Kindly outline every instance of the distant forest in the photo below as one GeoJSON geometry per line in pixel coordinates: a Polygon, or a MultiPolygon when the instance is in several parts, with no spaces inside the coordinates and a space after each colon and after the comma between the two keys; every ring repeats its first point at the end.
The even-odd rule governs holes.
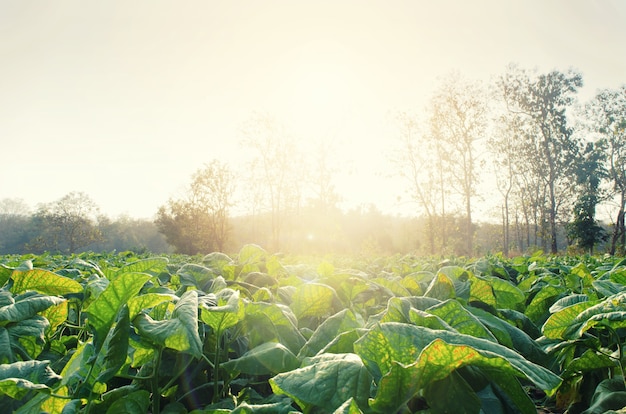
{"type": "Polygon", "coordinates": [[[341,198],[333,182],[338,167],[332,164],[332,144],[320,144],[313,153],[304,153],[279,121],[266,114],[255,114],[242,129],[245,137],[242,145],[253,154],[242,172],[235,172],[229,164],[213,159],[195,172],[184,195],[159,206],[153,222],[123,217],[113,220],[103,215],[86,193],[70,193],[59,200],[38,206],[34,213],[19,200],[7,199],[0,201],[0,253],[20,253],[141,250],[190,254],[237,251],[243,244],[256,243],[271,252],[357,254],[481,255],[496,251],[508,256],[539,249],[553,253],[566,251],[624,253],[626,245],[626,87],[600,91],[586,103],[579,102],[577,95],[583,83],[582,75],[574,71],[540,73],[513,66],[487,84],[469,80],[455,72],[442,80],[423,113],[396,113],[397,136],[388,143],[394,150],[392,174],[405,183],[406,199],[416,206],[412,218],[385,215],[372,205],[344,212],[337,207],[341,198]],[[484,200],[499,200],[499,212],[488,223],[476,221],[476,212],[484,200]],[[600,205],[611,208],[609,223],[600,223],[595,214],[600,205]]]}

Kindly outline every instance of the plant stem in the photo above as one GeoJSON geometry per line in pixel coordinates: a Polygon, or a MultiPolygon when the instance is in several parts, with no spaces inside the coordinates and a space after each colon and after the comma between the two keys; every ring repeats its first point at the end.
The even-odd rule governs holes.
{"type": "Polygon", "coordinates": [[[151,381],[152,393],[152,414],[160,414],[160,400],[159,377],[159,372],[162,353],[163,348],[159,347],[155,355],[153,376],[151,381]]]}
{"type": "Polygon", "coordinates": [[[219,383],[219,376],[220,354],[220,350],[221,332],[218,331],[216,337],[215,355],[214,378],[214,392],[213,401],[214,403],[218,402],[219,398],[219,391],[218,387],[219,383]]]}

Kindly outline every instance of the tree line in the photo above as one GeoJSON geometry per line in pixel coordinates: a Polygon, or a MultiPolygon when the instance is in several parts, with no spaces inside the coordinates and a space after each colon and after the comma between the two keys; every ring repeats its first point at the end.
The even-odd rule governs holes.
{"type": "Polygon", "coordinates": [[[597,246],[612,254],[626,251],[626,232],[624,214],[626,203],[626,87],[600,91],[586,103],[579,102],[578,94],[583,82],[582,75],[573,70],[542,73],[510,65],[505,72],[485,84],[453,73],[441,81],[423,112],[397,112],[394,121],[398,132],[394,139],[394,174],[403,179],[410,199],[416,207],[413,217],[388,217],[371,205],[345,212],[337,208],[342,196],[335,189],[334,180],[337,167],[331,160],[332,142],[313,145],[313,153],[301,151],[292,135],[277,119],[267,114],[254,114],[243,127],[242,147],[251,154],[243,172],[220,160],[210,161],[194,173],[184,195],[159,206],[154,221],[111,220],[103,216],[85,193],[72,193],[55,202],[41,205],[34,214],[14,214],[17,207],[6,200],[0,205],[1,249],[74,252],[82,249],[174,251],[187,254],[234,250],[242,244],[257,243],[272,251],[353,253],[367,251],[474,255],[496,250],[508,255],[538,248],[555,253],[568,247],[590,252],[597,246]],[[495,196],[500,200],[500,215],[489,223],[475,223],[475,211],[482,201],[495,196]],[[595,215],[599,204],[614,206],[615,212],[609,223],[601,223],[595,215]],[[492,179],[487,195],[478,193],[486,179],[492,179]]]}
{"type": "MultiPolygon", "coordinates": [[[[626,88],[600,91],[586,103],[579,102],[577,95],[583,84],[582,75],[573,70],[541,73],[512,65],[488,84],[466,79],[456,72],[442,80],[424,113],[398,113],[394,121],[398,127],[397,154],[394,158],[396,174],[404,179],[420,225],[411,229],[422,234],[414,240],[421,253],[475,255],[497,246],[506,255],[536,248],[555,253],[567,248],[590,252],[598,245],[611,254],[624,252],[626,245],[624,214],[626,199],[626,88]],[[496,240],[479,243],[478,229],[492,226],[474,223],[474,211],[482,200],[496,196],[501,200],[500,232],[490,232],[496,240]],[[616,205],[614,223],[600,223],[595,214],[600,203],[616,205]],[[479,194],[480,183],[490,176],[493,181],[486,194],[479,194]]],[[[264,229],[270,250],[281,250],[294,242],[290,234],[302,223],[315,223],[318,230],[327,235],[334,235],[341,226],[333,213],[340,198],[333,185],[333,167],[327,156],[329,148],[321,146],[313,166],[302,169],[304,154],[299,154],[292,138],[273,117],[256,115],[245,128],[245,145],[253,150],[254,156],[248,166],[249,175],[239,182],[248,183],[246,203],[253,239],[258,238],[257,230],[262,222],[270,225],[264,229]]],[[[223,190],[232,191],[234,176],[222,167],[209,166],[194,177],[189,201],[171,200],[166,209],[161,208],[156,222],[172,245],[190,242],[198,214],[215,219],[216,213],[228,210],[230,197],[223,190]],[[215,198],[201,206],[196,202],[199,177],[204,177],[205,190],[215,198]],[[186,231],[179,234],[167,228],[176,222],[186,231]],[[223,183],[209,190],[206,182],[223,183]]],[[[215,246],[223,246],[226,225],[219,232],[211,231],[215,246]]],[[[207,236],[198,233],[197,237],[206,242],[207,236]]],[[[228,217],[220,213],[219,221],[228,217]]]]}

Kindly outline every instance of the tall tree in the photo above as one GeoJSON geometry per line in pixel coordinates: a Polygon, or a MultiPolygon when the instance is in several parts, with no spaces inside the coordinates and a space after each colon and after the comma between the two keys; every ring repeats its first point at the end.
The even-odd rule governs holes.
{"type": "Polygon", "coordinates": [[[537,134],[529,134],[527,144],[531,148],[535,148],[535,151],[529,151],[534,159],[524,159],[524,162],[532,162],[541,166],[546,170],[542,177],[547,189],[547,200],[546,213],[549,230],[550,249],[552,253],[557,253],[557,226],[560,209],[564,207],[570,195],[575,180],[572,167],[578,151],[578,144],[573,136],[573,131],[567,120],[567,110],[575,104],[576,93],[582,85],[582,75],[572,71],[565,73],[554,71],[544,74],[533,73],[511,66],[498,82],[506,101],[509,110],[525,116],[530,125],[530,130],[534,130],[537,134]]]}
{"type": "Polygon", "coordinates": [[[55,202],[41,205],[35,215],[34,219],[41,233],[33,240],[29,244],[32,249],[38,251],[48,250],[69,253],[74,253],[85,248],[94,243],[102,240],[102,235],[98,227],[99,208],[96,204],[85,192],[71,192],[55,202]]]}
{"type": "Polygon", "coordinates": [[[276,251],[280,249],[280,244],[284,221],[290,212],[297,211],[300,206],[304,183],[301,157],[296,147],[293,137],[287,133],[283,125],[270,115],[256,113],[244,126],[243,132],[244,136],[243,145],[255,152],[249,171],[251,175],[248,181],[252,187],[251,192],[255,200],[269,211],[271,219],[271,233],[270,250],[276,251]]]}
{"type": "Polygon", "coordinates": [[[605,90],[598,93],[595,97],[586,107],[586,115],[591,131],[597,133],[604,140],[606,148],[606,168],[612,191],[610,195],[617,198],[618,209],[611,239],[610,253],[614,255],[619,247],[622,251],[626,250],[626,228],[624,219],[626,206],[626,85],[616,90],[605,90]]]}
{"type": "Polygon", "coordinates": [[[589,142],[580,158],[580,161],[576,163],[576,172],[577,182],[579,189],[579,196],[574,206],[573,215],[573,220],[568,226],[569,236],[576,241],[579,246],[585,249],[592,255],[593,249],[596,244],[606,239],[606,235],[604,230],[599,224],[595,217],[596,207],[602,199],[602,193],[600,189],[601,180],[606,176],[606,171],[604,168],[604,161],[605,153],[602,147],[603,143],[601,140],[599,145],[595,145],[591,142],[589,142]]]}
{"type": "Polygon", "coordinates": [[[214,251],[223,251],[228,237],[229,228],[228,221],[228,212],[232,202],[232,197],[234,190],[234,176],[228,167],[219,161],[214,161],[193,173],[191,184],[185,196],[180,199],[169,199],[166,205],[160,207],[157,214],[156,223],[160,232],[164,234],[169,244],[175,247],[178,252],[188,254],[206,253],[214,251]]]}
{"type": "MultiPolygon", "coordinates": [[[[433,161],[437,160],[436,143],[429,139],[425,133],[420,130],[420,123],[415,115],[400,112],[397,116],[397,121],[400,131],[400,147],[394,160],[398,168],[400,174],[405,180],[408,185],[408,190],[412,201],[416,203],[426,219],[426,229],[428,244],[428,250],[431,255],[436,253],[436,231],[445,232],[445,226],[437,227],[437,219],[440,184],[439,170],[433,161]]],[[[441,216],[443,222],[443,212],[441,216]]]]}
{"type": "Polygon", "coordinates": [[[479,152],[477,146],[480,140],[485,138],[487,122],[487,107],[483,89],[480,84],[467,81],[456,73],[445,79],[433,97],[431,105],[431,120],[432,136],[442,145],[444,166],[451,176],[450,185],[454,188],[461,198],[465,215],[465,254],[473,254],[473,243],[474,233],[472,217],[472,200],[476,193],[476,187],[479,181],[479,169],[480,165],[479,152]]]}

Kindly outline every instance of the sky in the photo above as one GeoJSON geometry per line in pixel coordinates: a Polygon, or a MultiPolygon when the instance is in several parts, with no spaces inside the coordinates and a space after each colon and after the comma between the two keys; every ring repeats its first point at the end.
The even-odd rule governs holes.
{"type": "Polygon", "coordinates": [[[626,2],[603,0],[449,1],[287,0],[243,1],[188,0],[181,2],[154,0],[62,1],[0,0],[0,198],[21,198],[32,207],[57,200],[71,191],[85,191],[107,215],[152,218],[169,197],[178,197],[197,169],[216,158],[238,170],[247,168],[241,128],[256,113],[270,114],[303,143],[332,141],[332,161],[338,166],[335,184],[346,208],[374,202],[382,211],[401,215],[406,209],[406,196],[390,161],[397,132],[389,115],[399,111],[422,111],[441,78],[455,70],[467,78],[485,80],[504,72],[509,63],[541,71],[574,69],[582,73],[585,84],[580,98],[589,98],[599,89],[619,87],[626,82],[626,2]]]}

